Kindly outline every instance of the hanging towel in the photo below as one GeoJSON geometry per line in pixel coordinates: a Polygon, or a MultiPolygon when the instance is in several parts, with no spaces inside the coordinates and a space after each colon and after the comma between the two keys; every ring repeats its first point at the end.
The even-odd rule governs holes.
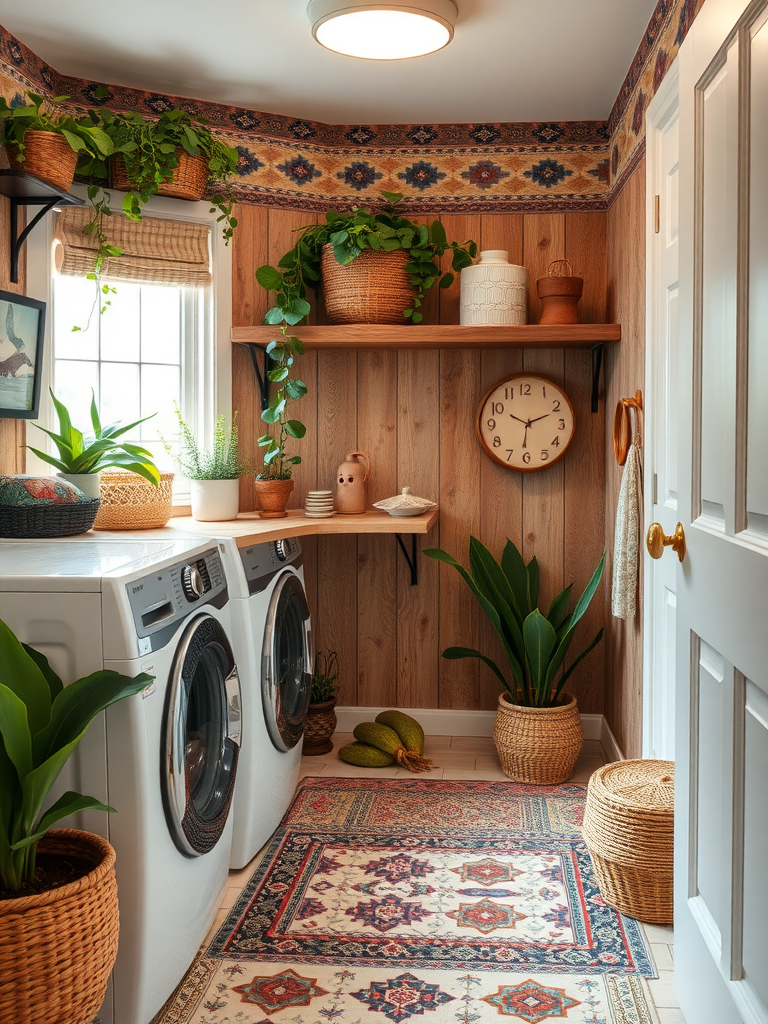
{"type": "Polygon", "coordinates": [[[636,611],[636,598],[638,586],[638,547],[640,524],[641,467],[640,454],[640,440],[637,436],[628,450],[621,483],[616,519],[612,588],[612,615],[620,619],[634,618],[636,611]]]}

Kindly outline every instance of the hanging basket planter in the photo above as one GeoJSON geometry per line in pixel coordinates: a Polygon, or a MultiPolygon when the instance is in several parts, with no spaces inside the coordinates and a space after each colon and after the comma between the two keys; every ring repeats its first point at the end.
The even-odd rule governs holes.
{"type": "MultiPolygon", "coordinates": [[[[203,155],[192,157],[183,150],[177,150],[178,164],[173,170],[172,178],[157,186],[157,194],[164,197],[184,199],[190,201],[200,201],[203,197],[208,179],[208,167],[206,159],[203,155]]],[[[129,177],[124,158],[120,154],[109,161],[111,188],[128,193],[136,187],[129,177]]]]}
{"type": "Polygon", "coordinates": [[[29,130],[24,133],[23,162],[18,161],[20,150],[18,145],[9,142],[5,145],[11,169],[29,173],[63,191],[69,191],[73,183],[78,156],[63,136],[51,131],[29,130]]]}
{"type": "Polygon", "coordinates": [[[332,323],[405,324],[404,311],[413,305],[414,291],[405,267],[410,259],[408,252],[402,249],[389,252],[364,249],[350,264],[342,265],[336,260],[331,244],[325,244],[322,250],[321,265],[325,308],[332,323]]]}
{"type": "Polygon", "coordinates": [[[537,293],[542,302],[541,324],[559,325],[576,324],[580,322],[578,303],[582,295],[584,283],[583,278],[573,276],[571,263],[566,260],[557,260],[550,263],[546,277],[537,280],[537,293]]]}

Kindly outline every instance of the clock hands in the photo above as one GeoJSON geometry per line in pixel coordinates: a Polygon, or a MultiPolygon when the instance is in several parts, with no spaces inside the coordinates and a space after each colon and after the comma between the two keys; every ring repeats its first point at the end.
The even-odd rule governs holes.
{"type": "Polygon", "coordinates": [[[551,414],[547,413],[533,419],[528,419],[528,424],[529,426],[533,423],[544,418],[545,418],[551,414]]]}
{"type": "Polygon", "coordinates": [[[533,423],[545,418],[551,414],[548,413],[532,419],[524,420],[510,413],[510,417],[524,424],[525,428],[525,432],[522,446],[523,450],[527,448],[527,432],[533,423]]]}
{"type": "Polygon", "coordinates": [[[513,418],[527,426],[528,425],[530,421],[524,420],[521,419],[513,414],[509,414],[511,418],[513,418]]]}

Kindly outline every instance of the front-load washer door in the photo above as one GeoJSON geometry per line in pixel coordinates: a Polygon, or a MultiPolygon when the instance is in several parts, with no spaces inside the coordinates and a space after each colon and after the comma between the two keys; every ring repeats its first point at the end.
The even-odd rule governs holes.
{"type": "Polygon", "coordinates": [[[168,826],[178,848],[188,856],[202,855],[213,849],[224,831],[233,793],[241,736],[241,697],[237,669],[230,643],[220,621],[204,612],[190,621],[183,633],[176,652],[166,699],[161,782],[168,826]]]}
{"type": "Polygon", "coordinates": [[[284,752],[293,748],[303,735],[309,701],[312,666],[312,648],[310,615],[302,583],[294,572],[286,571],[277,578],[267,611],[262,656],[262,691],[264,715],[269,735],[275,748],[284,752]]]}

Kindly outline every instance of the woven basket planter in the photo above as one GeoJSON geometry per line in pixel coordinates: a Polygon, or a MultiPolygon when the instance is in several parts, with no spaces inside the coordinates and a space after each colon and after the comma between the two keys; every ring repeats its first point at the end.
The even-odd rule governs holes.
{"type": "Polygon", "coordinates": [[[119,530],[152,529],[164,526],[172,516],[172,489],[173,473],[161,473],[159,485],[155,486],[136,473],[118,471],[110,472],[104,470],[101,474],[101,505],[94,524],[94,530],[119,530]]]}
{"type": "Polygon", "coordinates": [[[331,323],[405,324],[403,312],[412,306],[414,294],[405,266],[411,257],[403,250],[388,252],[365,249],[349,264],[342,266],[336,261],[331,244],[323,245],[321,264],[325,308],[331,323]]]}
{"type": "Polygon", "coordinates": [[[114,868],[115,852],[106,839],[78,830],[54,830],[42,839],[38,852],[64,856],[73,854],[88,861],[90,869],[85,876],[48,892],[0,901],[0,1020],[21,1024],[90,1024],[103,1001],[109,976],[117,954],[119,924],[117,892],[114,868]]]}
{"type": "Polygon", "coordinates": [[[570,778],[583,744],[583,733],[576,698],[569,694],[563,694],[559,705],[549,708],[529,707],[511,704],[505,692],[499,696],[493,736],[503,773],[515,781],[535,785],[556,785],[570,778]]]}
{"type": "MultiPolygon", "coordinates": [[[[203,197],[208,179],[207,159],[203,156],[190,157],[184,150],[177,150],[178,164],[173,170],[172,178],[158,186],[157,195],[199,202],[203,197]]],[[[135,187],[128,175],[123,157],[118,156],[110,160],[109,166],[111,187],[119,191],[132,191],[135,187]]]]}
{"type": "Polygon", "coordinates": [[[309,703],[303,741],[302,753],[310,756],[323,754],[333,750],[333,743],[331,738],[336,728],[337,720],[335,711],[336,697],[331,700],[315,704],[309,703]]]}
{"type": "Polygon", "coordinates": [[[29,173],[66,192],[72,187],[77,159],[77,155],[64,137],[54,132],[34,130],[27,130],[24,135],[24,160],[20,164],[17,160],[20,151],[17,145],[10,143],[5,146],[11,169],[29,173]]]}
{"type": "Polygon", "coordinates": [[[604,765],[592,775],[588,788],[583,830],[602,895],[608,904],[623,913],[647,923],[672,924],[673,917],[674,762],[655,760],[631,760],[604,765]]]}

